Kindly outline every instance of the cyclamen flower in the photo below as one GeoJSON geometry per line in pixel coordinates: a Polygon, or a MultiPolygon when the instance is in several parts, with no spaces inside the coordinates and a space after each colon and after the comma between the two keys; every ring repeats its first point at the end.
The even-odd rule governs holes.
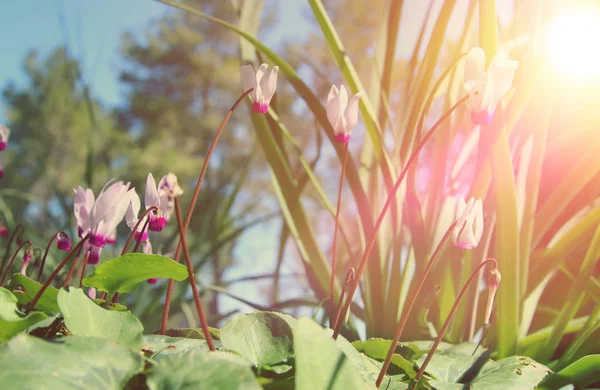
{"type": "Polygon", "coordinates": [[[274,66],[267,72],[268,65],[263,63],[255,73],[253,66],[251,65],[242,65],[240,68],[241,81],[244,92],[252,88],[254,89],[249,95],[252,101],[252,111],[258,113],[266,113],[268,110],[268,106],[276,90],[277,82],[278,67],[274,66]]]}
{"type": "Polygon", "coordinates": [[[23,256],[22,261],[22,267],[19,274],[26,275],[26,271],[32,259],[33,253],[33,249],[31,245],[29,245],[26,249],[23,256]]]}
{"type": "Polygon", "coordinates": [[[0,236],[4,237],[7,236],[8,232],[8,228],[4,225],[0,223],[0,236]]]}
{"type": "Polygon", "coordinates": [[[131,195],[136,191],[133,189],[129,189],[130,183],[124,184],[121,180],[102,190],[95,201],[93,193],[89,189],[84,191],[80,186],[75,192],[75,216],[77,220],[78,227],[81,237],[89,233],[88,246],[90,251],[89,264],[98,264],[101,249],[109,242],[109,239],[124,216],[130,203],[131,195]]]}
{"type": "Polygon", "coordinates": [[[465,203],[464,199],[460,199],[457,206],[456,218],[456,224],[453,231],[453,239],[455,246],[464,249],[472,249],[477,246],[482,236],[483,230],[483,209],[481,199],[477,199],[471,198],[468,204],[465,203]]]}
{"type": "Polygon", "coordinates": [[[59,235],[57,239],[57,248],[58,250],[69,251],[71,248],[71,241],[69,237],[64,233],[59,233],[59,235]]]}
{"type": "Polygon", "coordinates": [[[485,314],[485,319],[484,324],[487,325],[490,323],[491,312],[496,292],[499,286],[501,279],[501,275],[498,269],[494,268],[489,272],[487,280],[488,284],[488,297],[485,314]]]}
{"type": "Polygon", "coordinates": [[[5,150],[10,135],[10,131],[6,126],[2,125],[0,125],[0,151],[5,150]]]}
{"type": "Polygon", "coordinates": [[[348,93],[342,84],[339,89],[334,85],[332,85],[327,100],[327,117],[333,128],[335,142],[348,143],[352,129],[356,126],[358,119],[358,104],[362,93],[360,92],[353,96],[348,103],[348,93]]]}
{"type": "Polygon", "coordinates": [[[467,104],[471,112],[471,117],[474,124],[479,125],[487,125],[492,122],[495,109],[501,98],[510,90],[518,64],[518,62],[509,60],[506,52],[497,52],[493,58],[487,70],[485,70],[486,56],[484,50],[478,47],[474,47],[468,52],[465,65],[464,80],[464,87],[470,97],[467,104]]]}

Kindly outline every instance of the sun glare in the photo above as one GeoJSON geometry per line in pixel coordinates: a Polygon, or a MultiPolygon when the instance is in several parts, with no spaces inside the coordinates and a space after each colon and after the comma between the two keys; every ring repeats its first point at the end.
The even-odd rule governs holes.
{"type": "Polygon", "coordinates": [[[559,71],[569,77],[582,78],[600,78],[600,51],[596,42],[600,36],[600,12],[595,9],[581,9],[562,12],[549,27],[548,34],[547,48],[553,64],[559,71]]]}

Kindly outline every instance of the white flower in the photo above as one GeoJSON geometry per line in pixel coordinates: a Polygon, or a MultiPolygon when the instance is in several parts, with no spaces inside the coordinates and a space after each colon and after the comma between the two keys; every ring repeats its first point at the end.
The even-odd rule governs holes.
{"type": "Polygon", "coordinates": [[[336,142],[348,143],[352,129],[356,126],[358,119],[358,104],[362,93],[360,92],[353,96],[348,104],[348,94],[344,86],[342,84],[339,89],[334,85],[332,85],[327,100],[327,105],[326,109],[327,113],[327,117],[333,128],[335,139],[336,142]]]}
{"type": "Polygon", "coordinates": [[[278,67],[274,66],[267,72],[268,65],[263,63],[255,73],[253,66],[251,65],[244,65],[240,67],[240,71],[242,87],[246,91],[252,88],[254,89],[249,95],[252,101],[252,112],[265,113],[268,111],[268,106],[276,90],[277,81],[278,67]]]}
{"type": "Polygon", "coordinates": [[[0,125],[0,151],[4,150],[6,147],[10,134],[10,130],[5,126],[4,125],[0,125]]]}
{"type": "Polygon", "coordinates": [[[458,201],[456,216],[457,216],[456,223],[453,232],[453,239],[455,246],[464,249],[472,249],[476,247],[481,239],[483,231],[483,209],[481,199],[477,199],[471,198],[468,204],[466,204],[463,198],[458,201]]]}
{"type": "Polygon", "coordinates": [[[470,110],[473,123],[480,125],[487,125],[492,122],[495,109],[501,98],[510,90],[518,64],[518,62],[509,60],[506,52],[497,52],[493,58],[487,70],[485,70],[486,56],[484,50],[478,47],[474,47],[468,52],[465,65],[464,80],[464,87],[470,97],[467,103],[470,110]]]}
{"type": "Polygon", "coordinates": [[[81,236],[89,234],[89,239],[85,248],[90,250],[89,264],[98,264],[98,262],[101,250],[110,240],[118,225],[125,215],[127,208],[131,201],[132,193],[136,193],[134,189],[129,189],[130,183],[125,184],[121,181],[112,184],[108,186],[112,181],[111,179],[95,200],[93,193],[90,189],[84,190],[80,186],[75,192],[74,209],[79,231],[81,236]]]}

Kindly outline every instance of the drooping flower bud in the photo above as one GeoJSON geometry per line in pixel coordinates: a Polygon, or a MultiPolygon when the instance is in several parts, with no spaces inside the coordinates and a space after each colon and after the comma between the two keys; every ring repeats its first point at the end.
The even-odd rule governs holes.
{"type": "Polygon", "coordinates": [[[22,260],[22,267],[20,271],[20,274],[25,275],[26,273],[27,268],[30,263],[32,259],[33,253],[33,249],[31,245],[29,245],[25,250],[22,260]]]}
{"type": "Polygon", "coordinates": [[[489,326],[490,321],[491,313],[495,296],[501,280],[501,274],[497,268],[493,268],[488,274],[487,278],[488,290],[488,296],[486,308],[485,313],[485,319],[484,324],[489,326]]]}
{"type": "Polygon", "coordinates": [[[463,199],[459,199],[457,206],[456,219],[456,223],[453,232],[453,239],[454,245],[462,249],[472,249],[477,246],[482,236],[483,230],[483,208],[481,199],[470,198],[468,205],[463,199]]]}
{"type": "Polygon", "coordinates": [[[71,248],[71,241],[69,237],[63,232],[61,235],[59,232],[59,236],[57,240],[57,249],[60,250],[65,251],[69,251],[71,248]]]}

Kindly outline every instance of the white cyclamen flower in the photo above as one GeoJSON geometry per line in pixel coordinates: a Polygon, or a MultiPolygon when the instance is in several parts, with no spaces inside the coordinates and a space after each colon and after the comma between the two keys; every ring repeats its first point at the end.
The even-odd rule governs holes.
{"type": "Polygon", "coordinates": [[[249,95],[252,101],[252,111],[258,113],[266,113],[268,110],[268,106],[276,90],[277,81],[278,67],[274,66],[269,70],[267,72],[268,65],[263,63],[255,73],[253,66],[251,65],[244,65],[240,67],[240,71],[242,87],[246,91],[252,88],[254,89],[249,95]]]}
{"type": "Polygon", "coordinates": [[[493,58],[487,70],[485,69],[486,57],[484,50],[478,47],[473,47],[468,53],[466,59],[464,77],[464,87],[469,96],[467,104],[471,112],[471,117],[474,124],[481,125],[487,125],[491,123],[493,119],[495,109],[501,98],[510,90],[518,64],[517,61],[509,60],[506,52],[497,52],[493,58]]]}
{"type": "Polygon", "coordinates": [[[2,125],[0,125],[0,151],[4,150],[6,148],[8,140],[10,135],[10,131],[6,126],[2,125]]]}
{"type": "Polygon", "coordinates": [[[348,143],[352,129],[356,126],[358,119],[358,108],[359,100],[362,94],[361,91],[351,98],[350,102],[348,102],[348,93],[342,84],[339,89],[333,84],[328,95],[326,109],[327,117],[333,128],[335,141],[343,143],[348,143]]]}
{"type": "Polygon", "coordinates": [[[464,249],[472,249],[476,247],[481,239],[483,231],[483,209],[481,199],[477,199],[471,198],[468,203],[465,203],[464,199],[460,199],[457,206],[456,218],[456,224],[453,231],[453,239],[455,246],[464,249]]]}

